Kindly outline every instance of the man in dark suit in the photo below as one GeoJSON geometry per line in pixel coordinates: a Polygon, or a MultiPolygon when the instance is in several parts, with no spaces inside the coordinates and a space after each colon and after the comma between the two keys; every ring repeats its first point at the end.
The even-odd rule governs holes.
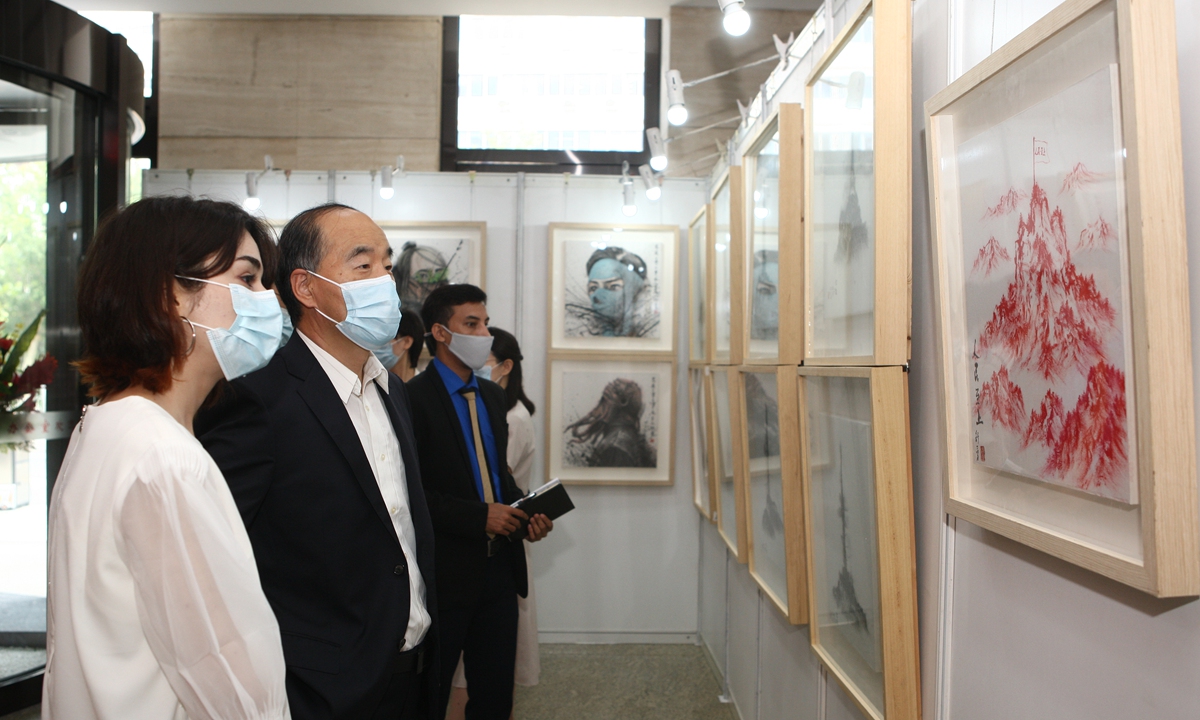
{"type": "Polygon", "coordinates": [[[464,714],[468,720],[508,720],[512,707],[518,616],[517,597],[528,593],[524,547],[506,537],[528,520],[528,540],[538,541],[552,529],[552,522],[542,514],[531,518],[508,505],[522,496],[508,469],[505,391],[498,385],[473,375],[487,362],[491,347],[485,292],[471,284],[446,285],[431,292],[422,306],[422,318],[429,331],[427,341],[433,358],[426,370],[408,383],[423,481],[435,532],[442,698],[440,705],[443,714],[461,651],[469,698],[464,714]]]}
{"type": "Polygon", "coordinates": [[[391,250],[383,232],[370,218],[346,206],[326,205],[299,214],[281,233],[278,289],[297,330],[266,368],[235,381],[225,400],[196,420],[197,435],[222,470],[246,524],[265,593],[279,621],[287,670],[286,688],[293,719],[440,719],[436,649],[433,535],[414,442],[409,403],[404,385],[381,365],[368,347],[392,340],[399,321],[399,300],[391,274],[391,250]]]}

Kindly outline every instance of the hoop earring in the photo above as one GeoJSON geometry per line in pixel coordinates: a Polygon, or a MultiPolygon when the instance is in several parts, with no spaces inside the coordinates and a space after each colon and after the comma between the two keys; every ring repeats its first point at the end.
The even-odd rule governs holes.
{"type": "Polygon", "coordinates": [[[185,357],[189,356],[194,350],[196,342],[196,329],[194,324],[186,317],[181,317],[182,320],[188,323],[191,329],[191,342],[188,349],[185,354],[185,357]]]}

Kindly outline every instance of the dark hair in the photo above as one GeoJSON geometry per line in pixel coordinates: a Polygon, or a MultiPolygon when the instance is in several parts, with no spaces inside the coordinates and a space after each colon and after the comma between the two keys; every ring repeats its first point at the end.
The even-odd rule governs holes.
{"type": "Polygon", "coordinates": [[[425,332],[425,327],[418,313],[403,311],[396,336],[397,340],[403,337],[411,337],[413,342],[407,351],[410,368],[416,368],[420,358],[425,332]]]}
{"type": "Polygon", "coordinates": [[[615,246],[608,246],[593,253],[589,258],[586,264],[586,271],[590,273],[594,264],[603,259],[612,259],[628,267],[629,270],[637,274],[640,278],[645,279],[648,274],[644,260],[638,255],[615,246]]]}
{"type": "Polygon", "coordinates": [[[512,410],[519,400],[524,405],[532,417],[535,412],[535,405],[526,395],[523,389],[523,375],[521,363],[523,359],[518,342],[512,334],[502,329],[492,327],[488,329],[493,338],[491,353],[502,363],[507,360],[511,360],[513,365],[509,374],[506,389],[506,410],[512,410]]]}
{"type": "Polygon", "coordinates": [[[426,340],[431,355],[436,354],[437,343],[431,333],[434,324],[446,325],[454,313],[455,308],[465,304],[487,302],[487,294],[480,288],[470,284],[451,284],[437,288],[430,293],[421,307],[421,318],[427,331],[426,340]]]}
{"type": "Polygon", "coordinates": [[[251,235],[263,260],[263,284],[270,288],[274,283],[277,251],[270,227],[234,203],[182,196],[145,198],[105,218],[88,248],[78,281],[77,310],[84,349],[82,359],[76,363],[91,396],[101,400],[136,385],[156,394],[171,388],[173,368],[189,354],[193,334],[176,310],[175,282],[188,291],[198,291],[203,283],[180,279],[176,275],[205,279],[224,273],[233,265],[244,233],[251,235]]]}
{"type": "Polygon", "coordinates": [[[297,269],[316,271],[324,254],[324,246],[321,229],[318,222],[324,215],[337,210],[357,210],[343,204],[330,202],[301,212],[290,220],[280,234],[279,245],[278,276],[280,281],[278,291],[294,324],[298,325],[304,308],[293,293],[290,276],[297,269]]]}
{"type": "MultiPolygon", "coordinates": [[[[435,263],[444,270],[434,281],[440,285],[448,284],[445,269],[448,264],[446,258],[434,247],[418,245],[414,242],[409,241],[404,243],[393,268],[393,275],[398,283],[412,282],[411,269],[413,257],[416,256],[428,262],[435,263]]],[[[401,286],[400,290],[402,295],[405,289],[401,286]]]]}

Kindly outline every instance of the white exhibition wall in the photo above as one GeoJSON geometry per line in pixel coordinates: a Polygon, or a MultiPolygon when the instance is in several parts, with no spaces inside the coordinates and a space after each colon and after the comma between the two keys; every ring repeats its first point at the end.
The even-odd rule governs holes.
{"type": "MultiPolygon", "coordinates": [[[[1200,600],[1159,600],[946,515],[942,509],[943,447],[939,428],[923,102],[1064,0],[913,0],[913,332],[910,392],[922,677],[923,717],[934,720],[1197,718],[1200,710],[1200,600]]],[[[743,720],[827,720],[862,717],[832,680],[824,676],[807,645],[807,630],[786,628],[779,613],[756,588],[745,566],[731,559],[715,529],[705,523],[701,530],[701,637],[719,666],[725,667],[728,688],[743,720]]],[[[1189,239],[1194,382],[1200,392],[1200,264],[1200,19],[1200,0],[1149,0],[1175,3],[1189,239]]],[[[783,102],[802,102],[804,77],[858,4],[858,0],[827,0],[825,31],[775,96],[783,102]]]]}
{"type": "MultiPolygon", "coordinates": [[[[659,202],[652,203],[638,192],[638,213],[630,219],[621,214],[621,186],[614,176],[409,173],[395,178],[395,197],[386,202],[377,197],[378,179],[366,172],[336,172],[332,188],[326,172],[277,172],[259,181],[260,215],[274,221],[286,220],[300,211],[332,199],[357,208],[379,221],[487,221],[486,287],[493,325],[513,331],[523,347],[526,390],[539,409],[533,419],[541,446],[545,401],[548,224],[553,222],[666,224],[680,227],[681,239],[691,218],[707,198],[704,180],[667,179],[659,202]]],[[[572,486],[570,492],[577,508],[532,552],[541,640],[551,642],[694,642],[697,631],[698,516],[691,503],[689,425],[686,412],[685,371],[676,380],[675,455],[673,487],[572,486]]],[[[189,193],[240,202],[246,197],[245,172],[149,170],[145,173],[144,195],[189,193]]],[[[680,323],[678,338],[680,368],[686,368],[685,322],[680,323]]],[[[686,292],[686,254],[683,243],[679,255],[681,292],[686,292]]],[[[535,462],[534,479],[542,477],[543,457],[535,462]]]]}

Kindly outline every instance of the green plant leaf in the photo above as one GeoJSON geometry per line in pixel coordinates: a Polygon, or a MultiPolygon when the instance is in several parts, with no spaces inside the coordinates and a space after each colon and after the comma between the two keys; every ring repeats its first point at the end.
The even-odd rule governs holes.
{"type": "Polygon", "coordinates": [[[26,327],[10,350],[6,359],[0,371],[0,387],[9,386],[16,372],[17,366],[21,358],[28,350],[36,337],[41,322],[45,315],[44,309],[38,313],[36,318],[26,327]]]}

